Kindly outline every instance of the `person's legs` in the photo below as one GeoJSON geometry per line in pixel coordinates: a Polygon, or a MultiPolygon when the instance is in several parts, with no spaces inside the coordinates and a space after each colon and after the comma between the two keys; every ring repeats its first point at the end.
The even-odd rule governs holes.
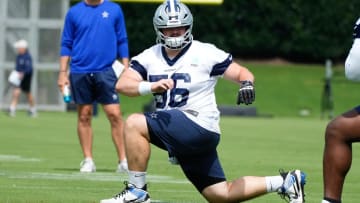
{"type": "MultiPolygon", "coordinates": [[[[93,104],[96,99],[96,93],[99,91],[94,91],[95,74],[91,73],[70,73],[69,78],[70,80],[71,96],[74,102],[77,106],[77,111],[78,115],[77,122],[77,130],[80,143],[83,153],[84,159],[81,164],[80,172],[95,172],[96,168],[93,159],[92,149],[93,139],[92,122],[93,108],[93,104]]],[[[101,90],[105,92],[106,88],[104,88],[101,90]]]]}
{"type": "MultiPolygon", "coordinates": [[[[299,170],[295,170],[290,172],[286,172],[280,171],[280,174],[276,176],[268,176],[264,177],[248,176],[241,177],[233,181],[227,181],[223,172],[219,158],[215,149],[199,154],[190,156],[179,156],[177,157],[182,168],[186,176],[204,197],[209,202],[223,203],[230,202],[240,202],[254,198],[270,192],[277,192],[283,198],[288,200],[293,203],[300,203],[304,202],[304,194],[305,174],[299,170]]],[[[209,138],[208,144],[212,138],[209,138]]],[[[201,135],[206,136],[206,134],[202,134],[201,135]]]]}
{"type": "MultiPolygon", "coordinates": [[[[225,181],[209,186],[202,191],[202,195],[210,202],[215,202],[219,203],[224,202],[236,202],[243,201],[262,195],[267,193],[265,177],[245,176],[235,180],[231,182],[227,182],[225,181]]],[[[279,188],[282,186],[280,184],[279,188]]]]}
{"type": "Polygon", "coordinates": [[[129,183],[125,182],[126,188],[121,192],[113,197],[113,198],[101,200],[101,203],[116,203],[129,202],[135,202],[150,203],[150,199],[149,195],[146,190],[146,171],[150,155],[150,140],[146,120],[144,115],[140,114],[131,114],[127,119],[125,123],[124,130],[125,146],[128,163],[129,171],[129,183]]]}
{"type": "Polygon", "coordinates": [[[93,172],[96,170],[92,161],[93,157],[92,152],[93,134],[91,125],[92,113],[92,104],[87,104],[85,105],[77,105],[78,117],[77,130],[80,143],[83,153],[83,155],[85,159],[82,163],[82,166],[80,170],[82,172],[93,172]]]}
{"type": "Polygon", "coordinates": [[[35,107],[35,104],[34,99],[31,93],[32,92],[27,92],[26,95],[29,105],[30,109],[35,107]]]}
{"type": "Polygon", "coordinates": [[[22,90],[18,87],[15,87],[12,94],[12,99],[10,104],[9,115],[11,116],[15,116],[16,108],[16,107],[18,103],[19,98],[21,91],[22,90]]]}
{"type": "Polygon", "coordinates": [[[31,93],[32,92],[27,92],[25,93],[29,104],[29,110],[30,116],[34,117],[38,116],[37,115],[35,104],[34,99],[31,93]]]}
{"type": "MultiPolygon", "coordinates": [[[[121,109],[119,104],[106,104],[108,105],[103,105],[103,107],[109,121],[110,121],[112,138],[113,141],[116,149],[119,161],[120,164],[122,160],[123,161],[126,162],[125,148],[123,130],[124,132],[124,126],[121,113],[121,109]]],[[[123,170],[127,170],[127,167],[126,169],[123,170]]]]}
{"type": "Polygon", "coordinates": [[[330,202],[341,202],[341,198],[344,181],[347,174],[350,168],[352,160],[352,143],[360,141],[360,117],[358,111],[352,110],[347,112],[342,115],[337,117],[328,124],[326,129],[325,136],[325,145],[323,157],[324,200],[328,200],[330,202]]]}
{"type": "Polygon", "coordinates": [[[20,86],[22,92],[25,93],[29,106],[29,112],[28,112],[30,116],[34,117],[36,116],[36,112],[34,99],[31,93],[31,89],[32,73],[25,73],[21,83],[20,86]]]}
{"type": "Polygon", "coordinates": [[[124,124],[123,123],[120,105],[120,99],[118,94],[115,89],[115,85],[117,81],[117,77],[115,76],[114,72],[111,68],[101,72],[95,73],[90,75],[90,81],[92,81],[92,90],[96,90],[93,93],[93,98],[96,102],[102,104],[107,117],[110,122],[113,142],[115,146],[117,151],[118,161],[117,172],[127,172],[128,168],[127,163],[124,142],[123,129],[124,124]]]}
{"type": "Polygon", "coordinates": [[[144,114],[131,114],[127,119],[125,123],[125,145],[129,168],[130,171],[134,171],[145,172],[146,170],[150,155],[150,140],[146,120],[144,114]]]}
{"type": "Polygon", "coordinates": [[[237,179],[233,181],[224,181],[213,184],[206,187],[202,190],[201,194],[210,202],[223,203],[240,202],[255,198],[268,193],[273,192],[277,192],[281,197],[289,202],[294,203],[301,203],[305,202],[304,195],[304,187],[306,180],[306,175],[299,170],[295,170],[288,172],[280,172],[280,175],[274,176],[259,177],[255,176],[245,176],[237,179]]]}

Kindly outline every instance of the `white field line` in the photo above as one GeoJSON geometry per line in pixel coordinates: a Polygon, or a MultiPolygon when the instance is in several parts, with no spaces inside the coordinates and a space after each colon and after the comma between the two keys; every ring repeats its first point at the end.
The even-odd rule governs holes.
{"type": "MultiPolygon", "coordinates": [[[[0,176],[4,176],[11,179],[42,179],[47,180],[45,179],[52,180],[80,180],[101,181],[118,182],[127,179],[127,175],[123,174],[109,173],[102,173],[98,172],[94,173],[86,174],[78,172],[69,174],[59,173],[54,173],[32,172],[7,172],[1,171],[0,176]]],[[[189,184],[189,181],[185,179],[177,179],[173,177],[169,176],[153,175],[147,175],[148,182],[161,183],[184,184],[189,184]]]]}
{"type": "MultiPolygon", "coordinates": [[[[46,190],[64,190],[64,187],[51,186],[47,186],[41,185],[43,186],[33,185],[27,185],[29,186],[19,185],[14,184],[10,186],[8,185],[0,185],[0,189],[10,189],[8,188],[14,189],[18,189],[27,190],[31,189],[46,190]]],[[[179,189],[174,190],[170,190],[162,189],[158,190],[154,189],[151,189],[152,192],[171,193],[192,193],[195,191],[193,190],[177,190],[179,189]]],[[[89,187],[72,187],[70,188],[67,189],[73,191],[75,190],[78,191],[89,191],[89,187]]],[[[112,191],[113,193],[114,188],[108,189],[110,188],[98,188],[95,190],[100,191],[98,190],[107,191],[112,191]]]]}
{"type": "Polygon", "coordinates": [[[41,160],[37,158],[26,158],[21,156],[15,155],[8,155],[0,154],[0,161],[5,161],[22,162],[40,162],[41,160]]]}
{"type": "MultiPolygon", "coordinates": [[[[116,173],[105,173],[99,172],[87,174],[78,172],[69,174],[61,173],[54,173],[32,172],[22,172],[18,173],[8,171],[8,172],[4,171],[0,171],[0,176],[4,176],[9,178],[20,179],[45,179],[68,180],[80,180],[103,181],[118,181],[122,180],[127,179],[127,175],[116,173]]],[[[173,177],[169,176],[153,175],[147,175],[147,179],[149,182],[164,183],[187,184],[190,182],[185,179],[177,179],[173,177]]],[[[0,161],[17,162],[40,162],[42,159],[34,158],[27,158],[17,155],[12,155],[0,154],[0,161]]]]}

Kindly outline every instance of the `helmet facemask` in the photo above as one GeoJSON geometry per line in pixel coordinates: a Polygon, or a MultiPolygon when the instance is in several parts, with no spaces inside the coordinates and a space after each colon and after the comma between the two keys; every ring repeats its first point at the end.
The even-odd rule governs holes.
{"type": "Polygon", "coordinates": [[[185,5],[181,3],[176,0],[168,0],[159,6],[156,11],[153,20],[154,27],[157,37],[156,42],[161,44],[166,48],[175,50],[184,48],[188,44],[192,42],[193,37],[191,33],[192,31],[193,20],[192,15],[189,9],[185,5]],[[186,27],[186,31],[183,35],[175,37],[166,36],[162,33],[162,29],[167,28],[175,28],[177,27],[186,27]]]}

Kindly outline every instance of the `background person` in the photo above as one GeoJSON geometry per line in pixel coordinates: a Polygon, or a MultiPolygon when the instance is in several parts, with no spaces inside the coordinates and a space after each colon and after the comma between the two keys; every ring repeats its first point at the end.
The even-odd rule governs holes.
{"type": "Polygon", "coordinates": [[[18,76],[21,81],[19,86],[14,86],[12,97],[9,109],[9,116],[15,117],[16,113],[16,109],[21,92],[25,92],[27,100],[29,104],[29,110],[28,112],[30,117],[36,117],[37,115],[34,98],[31,93],[31,83],[32,79],[33,67],[32,58],[28,50],[28,42],[23,39],[14,42],[14,47],[17,53],[16,60],[15,69],[18,74],[18,76]]]}
{"type": "MultiPolygon", "coordinates": [[[[341,203],[342,192],[345,178],[351,166],[352,158],[352,144],[360,141],[360,106],[358,106],[338,116],[327,124],[325,135],[325,146],[323,156],[323,177],[324,197],[321,203],[341,203]]],[[[355,24],[353,36],[354,38],[353,44],[345,61],[345,75],[349,80],[360,81],[360,17],[355,24]]]]}
{"type": "Polygon", "coordinates": [[[145,202],[150,203],[150,196],[147,191],[146,172],[150,156],[150,143],[168,152],[171,156],[172,163],[176,159],[186,176],[208,202],[241,202],[271,192],[277,192],[293,203],[304,203],[304,194],[305,174],[298,170],[283,172],[279,175],[265,177],[245,176],[232,181],[227,181],[217,153],[217,146],[220,140],[219,112],[217,108],[215,96],[215,86],[218,78],[223,77],[240,85],[237,103],[251,104],[255,98],[255,91],[253,86],[254,76],[248,69],[234,62],[231,55],[210,44],[194,40],[191,32],[193,24],[193,19],[190,10],[183,4],[175,0],[169,0],[160,5],[156,10],[153,21],[157,36],[157,44],[144,51],[131,59],[131,67],[121,75],[116,87],[119,92],[128,96],[136,96],[153,93],[155,98],[157,111],[130,115],[125,123],[125,143],[129,166],[129,182],[125,184],[125,189],[113,198],[101,200],[101,203],[145,202]]]}
{"type": "Polygon", "coordinates": [[[93,158],[92,146],[93,142],[92,119],[94,102],[102,104],[105,113],[110,122],[111,128],[112,139],[115,145],[119,162],[117,168],[118,173],[127,171],[127,165],[124,146],[123,135],[123,123],[118,95],[115,89],[117,78],[112,68],[112,64],[116,59],[121,58],[126,69],[128,66],[128,60],[129,54],[125,20],[121,8],[118,4],[105,0],[84,0],[71,7],[67,13],[64,24],[61,45],[60,70],[58,80],[58,85],[61,92],[63,87],[70,84],[72,96],[72,98],[77,106],[78,117],[77,130],[84,158],[81,163],[80,172],[96,172],[96,167],[93,158]],[[67,72],[69,60],[70,62],[70,68],[69,79],[67,72]]]}

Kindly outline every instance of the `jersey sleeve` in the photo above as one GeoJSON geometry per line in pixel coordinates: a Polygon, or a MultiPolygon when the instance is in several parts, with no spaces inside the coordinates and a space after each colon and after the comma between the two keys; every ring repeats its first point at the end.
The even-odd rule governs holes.
{"type": "Polygon", "coordinates": [[[71,9],[66,15],[64,23],[64,25],[62,33],[61,45],[60,52],[60,56],[70,56],[71,54],[73,42],[74,34],[74,27],[72,23],[72,16],[71,9]]]}
{"type": "Polygon", "coordinates": [[[210,63],[211,67],[210,77],[211,76],[219,76],[223,75],[226,70],[232,62],[232,58],[231,54],[227,53],[213,45],[209,44],[208,43],[206,50],[209,50],[206,52],[206,56],[210,63]]]}
{"type": "Polygon", "coordinates": [[[149,61],[153,61],[151,60],[155,57],[157,57],[153,55],[153,49],[152,47],[150,48],[145,50],[141,53],[138,55],[131,58],[130,64],[130,68],[134,70],[140,74],[143,80],[148,80],[148,71],[147,69],[149,61]]]}
{"type": "Polygon", "coordinates": [[[118,50],[118,54],[117,54],[119,58],[129,58],[129,53],[128,40],[126,26],[125,20],[122,9],[120,5],[117,5],[119,10],[118,13],[118,17],[116,25],[115,24],[116,30],[117,40],[118,50]]]}
{"type": "Polygon", "coordinates": [[[135,59],[132,59],[130,63],[130,68],[138,72],[141,76],[143,80],[147,80],[147,71],[143,65],[141,64],[140,63],[140,62],[135,59]]]}

